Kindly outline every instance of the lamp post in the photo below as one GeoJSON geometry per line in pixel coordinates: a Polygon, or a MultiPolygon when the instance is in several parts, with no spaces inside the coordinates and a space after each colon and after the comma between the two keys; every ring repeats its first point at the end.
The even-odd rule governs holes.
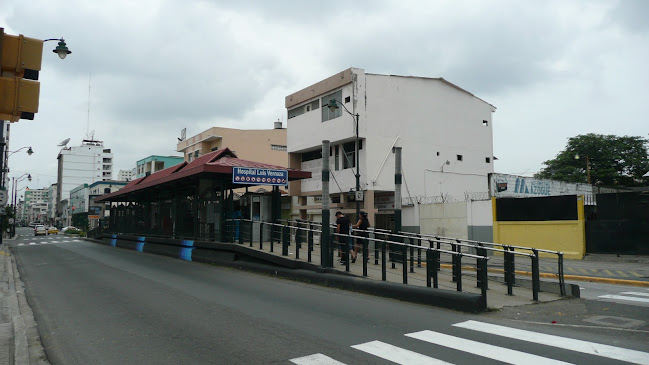
{"type": "Polygon", "coordinates": [[[69,51],[63,38],[58,39],[54,38],[50,39],[43,40],[43,42],[52,41],[59,41],[57,46],[53,51],[53,52],[58,54],[58,55],[61,59],[65,59],[68,54],[71,54],[71,51],[69,51]]]}
{"type": "MultiPolygon", "coordinates": [[[[589,157],[590,156],[586,155],[586,165],[587,179],[587,183],[590,184],[591,184],[590,167],[589,161],[589,157]]],[[[580,157],[577,153],[575,156],[576,161],[580,159],[580,157]]]]}
{"type": "MultiPolygon", "coordinates": [[[[338,103],[343,107],[345,111],[355,119],[356,129],[355,158],[356,156],[356,172],[355,176],[356,180],[356,192],[360,192],[360,183],[359,160],[359,114],[357,113],[355,114],[351,112],[345,107],[343,103],[335,99],[331,99],[328,106],[331,112],[333,112],[338,109],[338,103]]],[[[355,200],[356,202],[356,220],[358,220],[360,216],[360,201],[357,196],[355,200]]]]}
{"type": "Polygon", "coordinates": [[[26,178],[29,182],[33,179],[29,173],[26,173],[17,178],[12,178],[12,186],[13,194],[12,199],[14,220],[13,222],[11,234],[12,238],[15,234],[16,222],[16,207],[17,203],[16,199],[18,188],[17,190],[17,185],[18,183],[26,178]]]}

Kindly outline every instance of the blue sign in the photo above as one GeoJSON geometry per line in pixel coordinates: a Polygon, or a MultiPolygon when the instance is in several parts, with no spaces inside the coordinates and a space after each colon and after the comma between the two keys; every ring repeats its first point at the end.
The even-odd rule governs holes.
{"type": "Polygon", "coordinates": [[[236,184],[263,185],[284,186],[288,184],[288,170],[283,170],[265,169],[241,167],[233,167],[232,182],[236,184]]]}

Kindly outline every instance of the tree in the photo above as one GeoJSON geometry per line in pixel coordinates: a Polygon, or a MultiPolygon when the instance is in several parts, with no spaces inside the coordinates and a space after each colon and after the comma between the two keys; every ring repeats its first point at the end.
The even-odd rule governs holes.
{"type": "Polygon", "coordinates": [[[566,148],[553,159],[544,162],[545,168],[535,175],[536,178],[549,179],[573,183],[586,183],[590,172],[590,182],[595,185],[625,187],[649,185],[649,178],[642,178],[649,170],[648,150],[649,140],[641,137],[607,135],[595,134],[590,133],[569,138],[566,148]]]}

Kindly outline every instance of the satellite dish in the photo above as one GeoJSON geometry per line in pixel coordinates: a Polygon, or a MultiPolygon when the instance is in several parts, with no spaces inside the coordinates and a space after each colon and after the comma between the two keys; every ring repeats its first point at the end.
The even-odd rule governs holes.
{"type": "Polygon", "coordinates": [[[58,144],[59,145],[57,146],[64,147],[69,143],[70,139],[71,138],[68,138],[64,140],[58,144]]]}

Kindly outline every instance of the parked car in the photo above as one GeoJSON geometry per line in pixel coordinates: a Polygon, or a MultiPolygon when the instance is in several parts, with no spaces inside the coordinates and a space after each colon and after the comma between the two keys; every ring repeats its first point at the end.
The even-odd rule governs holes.
{"type": "Polygon", "coordinates": [[[61,232],[64,233],[69,230],[79,230],[79,229],[73,226],[67,226],[63,228],[62,227],[61,232]]]}
{"type": "Polygon", "coordinates": [[[57,228],[52,226],[48,228],[48,234],[47,232],[48,236],[50,234],[58,234],[58,230],[57,228]]]}
{"type": "Polygon", "coordinates": [[[37,229],[37,227],[41,226],[43,227],[45,226],[41,224],[37,224],[33,226],[34,230],[35,233],[37,229]]]}
{"type": "Polygon", "coordinates": [[[48,230],[43,225],[39,225],[35,227],[35,236],[42,235],[46,235],[48,234],[48,230]]]}

